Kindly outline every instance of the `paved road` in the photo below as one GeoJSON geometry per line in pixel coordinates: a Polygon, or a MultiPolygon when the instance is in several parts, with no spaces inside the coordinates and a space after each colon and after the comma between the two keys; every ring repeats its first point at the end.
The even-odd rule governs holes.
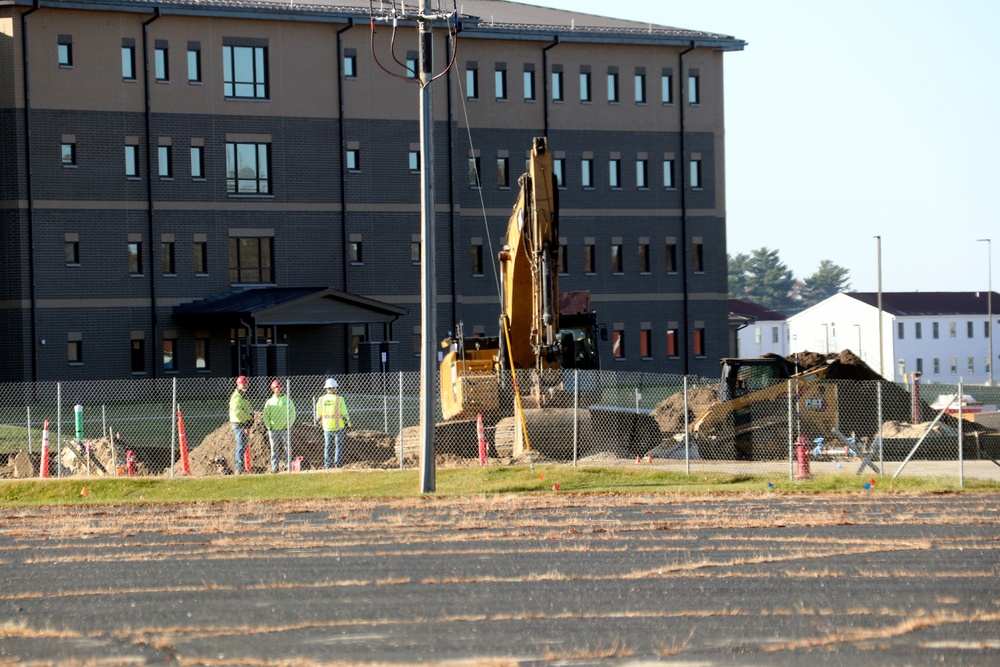
{"type": "Polygon", "coordinates": [[[619,664],[749,665],[856,664],[1000,664],[1000,513],[996,495],[787,497],[586,497],[553,495],[371,501],[302,502],[126,508],[73,508],[5,510],[0,519],[0,558],[5,566],[0,596],[0,664],[393,664],[504,665],[619,664]]]}

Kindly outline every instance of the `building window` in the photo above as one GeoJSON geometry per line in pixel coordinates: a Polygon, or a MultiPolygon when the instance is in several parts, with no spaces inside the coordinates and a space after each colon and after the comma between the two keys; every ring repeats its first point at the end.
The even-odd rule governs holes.
{"type": "Polygon", "coordinates": [[[585,158],[581,160],[581,183],[583,188],[593,188],[593,158],[585,158]]]}
{"type": "Polygon", "coordinates": [[[345,161],[347,171],[360,171],[360,153],[359,149],[347,149],[345,161]]]}
{"type": "Polygon", "coordinates": [[[970,356],[967,360],[968,366],[968,374],[975,374],[975,362],[974,357],[970,356]]]}
{"type": "Polygon", "coordinates": [[[617,72],[609,72],[607,76],[607,85],[608,103],[619,103],[619,78],[617,72]]]}
{"type": "Polygon", "coordinates": [[[224,96],[230,98],[259,99],[267,99],[269,95],[267,69],[267,48],[262,46],[238,46],[224,45],[223,50],[224,88],[224,96]]]}
{"type": "Polygon", "coordinates": [[[237,143],[226,143],[227,173],[227,192],[231,194],[269,194],[269,144],[237,143]]]}
{"type": "Polygon", "coordinates": [[[612,353],[614,358],[621,359],[625,359],[624,330],[616,329],[613,332],[613,336],[612,353]]]}
{"type": "Polygon", "coordinates": [[[500,187],[509,187],[509,159],[505,157],[497,158],[497,182],[500,187]]]}
{"type": "Polygon", "coordinates": [[[418,241],[411,241],[411,263],[417,265],[421,264],[421,243],[418,241]]]}
{"type": "Polygon", "coordinates": [[[506,69],[495,69],[495,95],[497,100],[507,100],[507,82],[506,69]]]}
{"type": "Polygon", "coordinates": [[[199,371],[206,371],[210,369],[210,359],[209,355],[210,349],[209,342],[209,338],[204,336],[198,336],[195,340],[195,368],[199,371]]]}
{"type": "Polygon", "coordinates": [[[935,339],[939,339],[939,323],[937,322],[933,322],[932,325],[932,338],[935,339]]]}
{"type": "Polygon", "coordinates": [[[468,63],[466,71],[466,93],[467,99],[479,99],[478,80],[478,66],[472,63],[468,63]]]}
{"type": "Polygon", "coordinates": [[[551,76],[552,84],[552,100],[555,102],[562,102],[564,98],[563,75],[562,71],[553,71],[551,76]]]}
{"type": "Polygon", "coordinates": [[[898,322],[897,325],[897,337],[899,340],[903,340],[905,335],[905,331],[904,322],[898,322]]]}
{"type": "Polygon", "coordinates": [[[414,356],[419,357],[422,355],[422,338],[421,333],[419,327],[414,327],[413,338],[413,352],[414,356]]]}
{"type": "Polygon", "coordinates": [[[688,85],[689,103],[692,105],[700,104],[700,76],[696,74],[688,76],[688,85]]]}
{"type": "Polygon", "coordinates": [[[692,189],[698,189],[702,188],[702,164],[701,160],[690,160],[690,184],[692,189]]]}
{"type": "Polygon", "coordinates": [[[479,276],[483,275],[483,247],[481,243],[472,243],[470,250],[470,257],[471,271],[473,275],[479,276]]]}
{"type": "Polygon", "coordinates": [[[693,332],[693,352],[695,357],[706,357],[705,344],[705,328],[695,328],[693,332]]]}
{"type": "Polygon", "coordinates": [[[61,162],[64,167],[75,167],[77,164],[76,142],[63,142],[61,145],[61,162]]]}
{"type": "Polygon", "coordinates": [[[533,69],[526,69],[523,73],[523,88],[524,100],[527,101],[535,100],[535,73],[533,69]]]}
{"type": "Polygon", "coordinates": [[[160,145],[157,152],[158,160],[158,174],[160,178],[167,179],[172,178],[172,170],[171,149],[171,145],[160,145]]]}
{"type": "Polygon", "coordinates": [[[363,264],[363,241],[350,241],[348,248],[348,261],[352,264],[363,264]]]}
{"type": "Polygon", "coordinates": [[[349,340],[349,347],[352,358],[358,359],[360,355],[360,344],[366,340],[366,336],[363,332],[364,327],[352,327],[353,330],[349,340]]]}
{"type": "Polygon", "coordinates": [[[623,262],[623,246],[620,244],[611,244],[611,268],[613,274],[620,274],[624,273],[623,262]]]}
{"type": "Polygon", "coordinates": [[[345,78],[357,78],[357,56],[353,53],[345,53],[343,60],[343,70],[345,78]]]}
{"type": "Polygon", "coordinates": [[[130,275],[135,276],[142,276],[142,243],[137,241],[128,243],[128,270],[130,275]]]}
{"type": "Polygon", "coordinates": [[[704,272],[704,248],[703,243],[695,242],[692,245],[692,271],[696,273],[700,273],[704,272]]]}
{"type": "Polygon", "coordinates": [[[410,172],[419,172],[420,168],[420,151],[416,150],[410,150],[408,154],[408,164],[410,172]]]}
{"type": "Polygon", "coordinates": [[[673,104],[672,87],[672,81],[673,77],[671,73],[663,73],[661,76],[661,98],[662,104],[673,104]]]}
{"type": "Polygon", "coordinates": [[[952,375],[957,375],[957,357],[952,357],[951,360],[951,364],[950,366],[952,375]]]}
{"type": "Polygon", "coordinates": [[[122,48],[122,76],[124,80],[132,81],[136,80],[135,57],[135,51],[134,40],[128,40],[133,43],[127,44],[123,43],[122,48]]]}
{"type": "Polygon", "coordinates": [[[70,364],[82,364],[82,340],[73,340],[67,342],[67,359],[70,364]]]}
{"type": "Polygon", "coordinates": [[[164,82],[169,80],[168,57],[168,49],[164,46],[159,46],[154,49],[154,62],[155,78],[157,81],[164,82]]]}
{"type": "Polygon", "coordinates": [[[556,260],[557,268],[557,273],[560,275],[566,275],[569,273],[568,266],[568,246],[563,243],[559,243],[557,250],[556,260]]]}
{"type": "Polygon", "coordinates": [[[668,357],[675,358],[679,356],[678,349],[678,329],[668,329],[667,334],[667,353],[668,357]]]}
{"type": "Polygon", "coordinates": [[[648,187],[647,168],[647,162],[644,158],[636,161],[636,180],[637,188],[641,189],[645,189],[648,187]]]}
{"type": "Polygon", "coordinates": [[[974,336],[974,324],[972,321],[968,321],[967,324],[967,337],[969,338],[973,338],[974,336]]]}
{"type": "Polygon", "coordinates": [[[952,340],[957,338],[957,323],[953,321],[949,323],[949,336],[952,340]]]}
{"type": "Polygon", "coordinates": [[[916,339],[922,339],[922,323],[916,322],[914,325],[914,334],[916,339]]]}
{"type": "Polygon", "coordinates": [[[167,372],[175,371],[177,370],[176,361],[176,339],[164,338],[163,343],[163,370],[167,372]]]}
{"type": "Polygon", "coordinates": [[[273,283],[273,238],[243,237],[231,237],[229,241],[229,274],[231,283],[273,283]]]}
{"type": "Polygon", "coordinates": [[[584,270],[585,274],[596,274],[596,249],[594,244],[589,243],[584,245],[584,252],[583,256],[584,270]]]}
{"type": "Polygon", "coordinates": [[[175,252],[175,243],[171,241],[161,242],[161,272],[165,275],[176,275],[175,252]]]}
{"type": "Polygon", "coordinates": [[[190,150],[190,157],[191,175],[193,179],[204,179],[204,152],[202,146],[192,146],[190,150]]]}
{"type": "Polygon", "coordinates": [[[780,341],[780,331],[779,327],[772,327],[772,333],[771,342],[774,344],[778,344],[780,341]]]}
{"type": "Polygon", "coordinates": [[[620,187],[620,181],[621,171],[620,159],[609,159],[609,186],[614,189],[620,187]]]}
{"type": "Polygon", "coordinates": [[[187,74],[189,83],[202,83],[202,72],[201,53],[200,46],[189,45],[187,52],[187,66],[188,72],[187,74]]]}
{"type": "Polygon", "coordinates": [[[640,273],[646,274],[650,273],[650,265],[649,244],[640,244],[638,247],[638,266],[640,273]]]}
{"type": "Polygon", "coordinates": [[[984,326],[983,328],[984,332],[984,337],[989,339],[990,335],[990,322],[991,321],[987,320],[983,322],[984,326]]]}
{"type": "Polygon", "coordinates": [[[140,339],[131,339],[131,372],[134,374],[140,374],[146,372],[145,363],[144,340],[140,339]]]}
{"type": "Polygon", "coordinates": [[[922,358],[917,358],[916,361],[916,372],[923,374],[923,362],[922,358]]]}
{"type": "Polygon", "coordinates": [[[470,187],[476,188],[480,187],[481,182],[480,179],[480,157],[470,157],[468,166],[469,174],[469,183],[470,187]]]}
{"type": "Polygon", "coordinates": [[[933,371],[934,375],[939,375],[940,373],[940,362],[939,358],[934,358],[933,361],[933,371]]]}
{"type": "Polygon", "coordinates": [[[901,358],[898,361],[898,373],[900,377],[905,377],[905,359],[901,358]]]}
{"type": "Polygon", "coordinates": [[[195,274],[204,275],[208,273],[207,258],[207,242],[203,241],[195,241],[193,244],[193,265],[195,274]]]}
{"type": "Polygon", "coordinates": [[[634,78],[635,92],[635,102],[638,104],[645,104],[647,100],[646,97],[646,75],[643,73],[637,73],[634,78]]]}
{"type": "Polygon", "coordinates": [[[416,52],[409,52],[406,61],[406,77],[414,80],[418,78],[418,73],[417,56],[416,52]]]}
{"type": "Polygon", "coordinates": [[[672,189],[675,187],[674,182],[674,159],[663,159],[663,187],[666,189],[672,189]]]}
{"type": "Polygon", "coordinates": [[[566,183],[565,178],[565,158],[553,158],[553,171],[555,178],[557,188],[564,188],[566,183]]]}
{"type": "Polygon", "coordinates": [[[580,72],[579,78],[580,84],[580,98],[581,102],[591,102],[591,75],[589,71],[580,72]]]}
{"type": "Polygon", "coordinates": [[[64,260],[66,265],[71,266],[77,266],[80,264],[79,245],[79,241],[76,239],[67,239],[64,243],[64,260]]]}
{"type": "Polygon", "coordinates": [[[72,52],[72,37],[69,35],[58,35],[57,55],[58,61],[58,65],[61,67],[72,67],[73,63],[72,52]]]}
{"type": "Polygon", "coordinates": [[[652,331],[649,329],[642,329],[640,332],[640,356],[645,359],[649,359],[652,358],[652,331]]]}
{"type": "Polygon", "coordinates": [[[137,178],[139,174],[138,169],[139,162],[138,159],[138,146],[134,145],[127,145],[124,147],[125,155],[125,176],[132,178],[137,178]]]}
{"type": "Polygon", "coordinates": [[[666,270],[669,273],[677,273],[677,247],[676,243],[668,241],[665,248],[666,270]]]}

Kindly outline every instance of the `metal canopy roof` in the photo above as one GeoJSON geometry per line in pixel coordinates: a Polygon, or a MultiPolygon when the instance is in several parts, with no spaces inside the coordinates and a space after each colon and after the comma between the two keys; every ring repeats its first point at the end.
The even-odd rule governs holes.
{"type": "Polygon", "coordinates": [[[256,325],[316,325],[370,323],[389,323],[407,314],[407,310],[387,303],[328,288],[316,287],[298,288],[256,288],[209,297],[202,300],[176,306],[173,310],[173,317],[179,321],[230,320],[244,318],[252,318],[256,325]]]}

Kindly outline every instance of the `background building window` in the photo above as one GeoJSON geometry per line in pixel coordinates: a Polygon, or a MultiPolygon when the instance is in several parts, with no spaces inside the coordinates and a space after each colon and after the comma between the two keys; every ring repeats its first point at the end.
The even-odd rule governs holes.
{"type": "Polygon", "coordinates": [[[166,338],[163,341],[163,370],[168,372],[177,370],[176,361],[176,339],[166,338]]]}
{"type": "Polygon", "coordinates": [[[569,273],[568,260],[568,245],[564,243],[559,243],[557,250],[556,260],[557,266],[557,273],[560,275],[565,275],[569,273]]]}
{"type": "Polygon", "coordinates": [[[701,160],[691,160],[689,165],[690,167],[690,185],[692,189],[698,189],[702,188],[702,164],[701,160]]]}
{"type": "Polygon", "coordinates": [[[625,359],[624,330],[618,329],[613,330],[612,347],[612,354],[614,358],[621,359],[625,359]]]}
{"type": "Polygon", "coordinates": [[[171,146],[167,145],[160,145],[157,152],[158,160],[158,177],[167,179],[172,177],[172,173],[171,146]]]}
{"type": "Polygon", "coordinates": [[[57,55],[58,59],[58,65],[61,67],[72,67],[73,63],[72,52],[72,37],[69,35],[58,35],[57,55]]]}
{"type": "Polygon", "coordinates": [[[667,356],[674,358],[679,357],[678,348],[678,329],[668,329],[667,334],[667,356]]]}
{"type": "Polygon", "coordinates": [[[469,175],[469,183],[470,187],[476,188],[480,187],[481,182],[480,179],[480,157],[470,157],[468,165],[469,175]]]}
{"type": "Polygon", "coordinates": [[[897,337],[899,340],[903,340],[905,336],[905,328],[903,322],[899,322],[897,325],[897,337]]]}
{"type": "Polygon", "coordinates": [[[675,242],[667,242],[665,248],[666,271],[669,273],[677,273],[677,246],[675,242]]]}
{"type": "Polygon", "coordinates": [[[131,373],[136,374],[145,373],[146,369],[145,364],[144,340],[140,339],[133,339],[131,342],[131,373]]]}
{"type": "Polygon", "coordinates": [[[80,364],[83,362],[82,355],[82,340],[72,340],[67,342],[67,359],[70,364],[80,364]]]}
{"type": "Polygon", "coordinates": [[[359,264],[363,263],[363,250],[362,241],[352,241],[349,243],[348,254],[348,261],[352,264],[359,264]]]}
{"type": "Polygon", "coordinates": [[[478,67],[475,65],[470,63],[467,67],[466,72],[466,93],[467,99],[479,99],[478,80],[478,67]]]}
{"type": "Polygon", "coordinates": [[[638,266],[640,273],[646,274],[650,273],[649,244],[640,244],[638,247],[638,266]]]}
{"type": "Polygon", "coordinates": [[[230,282],[248,284],[273,282],[273,238],[241,237],[234,237],[229,239],[229,268],[230,282]]]}
{"type": "Polygon", "coordinates": [[[415,52],[409,52],[406,61],[406,77],[410,79],[417,79],[419,76],[418,72],[417,55],[415,52]]]}
{"type": "Polygon", "coordinates": [[[67,239],[64,243],[64,260],[66,265],[75,266],[80,265],[79,246],[79,241],[76,239],[67,239]]]}
{"type": "Polygon", "coordinates": [[[953,321],[949,323],[949,338],[953,339],[957,338],[957,327],[956,322],[953,321]]]}
{"type": "Polygon", "coordinates": [[[410,150],[408,154],[408,164],[410,172],[417,172],[421,169],[420,160],[420,151],[416,150],[410,150]]]}
{"type": "Polygon", "coordinates": [[[702,243],[694,242],[696,243],[692,243],[692,271],[696,273],[704,272],[704,247],[702,243]]]}
{"type": "Polygon", "coordinates": [[[360,158],[359,149],[347,149],[346,154],[346,167],[348,171],[360,171],[360,158]]]}
{"type": "Polygon", "coordinates": [[[268,99],[267,52],[267,47],[231,46],[226,44],[223,48],[224,87],[224,96],[233,98],[262,99],[268,99]]]}
{"type": "Polygon", "coordinates": [[[645,359],[652,358],[652,331],[649,329],[642,329],[640,332],[640,356],[645,359]]]}
{"type": "Polygon", "coordinates": [[[553,158],[553,170],[557,188],[565,188],[565,158],[553,158]]]}
{"type": "Polygon", "coordinates": [[[663,185],[665,189],[672,189],[675,187],[674,182],[674,159],[665,159],[663,162],[663,185]]]}
{"type": "Polygon", "coordinates": [[[940,335],[939,331],[940,327],[938,322],[932,322],[932,339],[939,339],[939,335],[940,335]]]}
{"type": "Polygon", "coordinates": [[[505,69],[497,69],[495,72],[495,94],[497,100],[507,100],[507,77],[505,69]]]}
{"type": "Polygon", "coordinates": [[[619,188],[621,183],[620,176],[620,159],[611,159],[609,162],[609,186],[612,188],[619,188]]]}
{"type": "Polygon", "coordinates": [[[700,104],[700,76],[696,74],[688,76],[688,83],[689,103],[692,105],[700,104]]]}
{"type": "Polygon", "coordinates": [[[585,158],[581,160],[581,183],[583,188],[593,188],[593,159],[589,158],[585,158]]]}
{"type": "Polygon", "coordinates": [[[523,73],[524,100],[528,101],[535,100],[535,71],[526,69],[523,73]]]}
{"type": "Polygon", "coordinates": [[[968,321],[967,324],[967,337],[969,338],[973,338],[974,336],[974,324],[972,321],[968,321]]]}
{"type": "Polygon", "coordinates": [[[133,178],[137,178],[139,174],[138,169],[138,146],[134,145],[125,145],[125,176],[133,178]]]}
{"type": "Polygon", "coordinates": [[[191,175],[193,179],[204,179],[204,154],[203,147],[199,146],[192,146],[190,150],[190,157],[191,175]]]}
{"type": "Polygon", "coordinates": [[[922,323],[916,322],[915,324],[914,322],[915,336],[916,339],[922,339],[922,323]]]}
{"type": "Polygon", "coordinates": [[[583,257],[584,263],[584,270],[585,274],[596,274],[596,265],[595,244],[584,244],[584,253],[583,257]]]}
{"type": "Polygon", "coordinates": [[[176,275],[175,252],[175,243],[171,241],[161,242],[161,272],[165,275],[176,275]]]}
{"type": "Polygon", "coordinates": [[[611,263],[612,273],[616,274],[620,274],[624,273],[623,262],[623,246],[620,244],[611,244],[611,263]]]}
{"type": "Polygon", "coordinates": [[[672,104],[673,100],[672,93],[672,74],[668,73],[661,74],[661,100],[663,104],[672,104]]]}
{"type": "Polygon", "coordinates": [[[421,264],[421,243],[418,241],[411,241],[410,251],[410,255],[411,263],[417,265],[421,264]]]}
{"type": "Polygon", "coordinates": [[[638,104],[646,104],[646,78],[645,74],[637,73],[634,78],[635,90],[635,102],[638,104]]]}
{"type": "Polygon", "coordinates": [[[934,375],[939,375],[940,373],[940,359],[938,358],[934,358],[933,361],[933,371],[934,375]]]}
{"type": "Polygon", "coordinates": [[[63,142],[61,145],[61,162],[64,167],[76,166],[77,162],[76,146],[76,142],[63,142]]]}
{"type": "Polygon", "coordinates": [[[209,336],[198,335],[195,340],[195,368],[199,371],[206,371],[210,370],[210,361],[209,352],[210,354],[209,336]]]}
{"type": "Polygon", "coordinates": [[[122,49],[122,75],[123,79],[132,81],[136,80],[135,61],[135,48],[134,43],[130,44],[123,44],[122,49]]]}
{"type": "Polygon", "coordinates": [[[580,88],[580,98],[581,102],[591,102],[591,92],[590,88],[591,80],[591,75],[589,71],[581,72],[579,76],[580,88]]]}
{"type": "Polygon", "coordinates": [[[472,274],[478,276],[483,275],[483,247],[481,243],[472,243],[470,250],[470,261],[472,274]]]}
{"type": "Polygon", "coordinates": [[[162,82],[169,80],[169,74],[168,51],[167,47],[157,47],[154,51],[154,59],[155,79],[162,82]]]}
{"type": "Polygon", "coordinates": [[[505,157],[497,158],[497,182],[500,187],[509,187],[509,159],[505,157]]]}
{"type": "Polygon", "coordinates": [[[189,83],[200,83],[202,80],[202,75],[201,52],[200,47],[196,48],[189,46],[187,53],[188,77],[189,83]]]}
{"type": "Polygon", "coordinates": [[[203,241],[195,241],[193,245],[193,265],[195,274],[199,274],[203,275],[208,273],[207,258],[207,242],[203,241]]]}
{"type": "Polygon", "coordinates": [[[128,242],[128,268],[130,275],[137,276],[142,274],[142,242],[128,242]]]}
{"type": "Polygon", "coordinates": [[[227,192],[231,194],[269,194],[269,144],[239,143],[226,143],[227,172],[227,192]]]}
{"type": "Polygon", "coordinates": [[[563,77],[563,73],[560,71],[553,71],[551,76],[552,84],[552,100],[555,102],[560,102],[564,100],[563,77]]]}
{"type": "Polygon", "coordinates": [[[636,183],[638,188],[643,189],[648,188],[647,167],[647,160],[641,159],[636,161],[636,183]]]}
{"type": "Polygon", "coordinates": [[[609,72],[607,76],[608,98],[608,103],[619,103],[619,78],[617,72],[609,72]]]}
{"type": "Polygon", "coordinates": [[[696,357],[706,357],[705,344],[705,328],[695,328],[693,334],[693,352],[696,357]]]}
{"type": "Polygon", "coordinates": [[[357,56],[354,54],[345,54],[343,61],[343,69],[345,78],[357,78],[357,56]]]}

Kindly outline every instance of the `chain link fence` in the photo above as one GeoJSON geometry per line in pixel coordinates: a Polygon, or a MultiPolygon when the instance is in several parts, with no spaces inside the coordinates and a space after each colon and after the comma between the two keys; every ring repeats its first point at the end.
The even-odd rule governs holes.
{"type": "MultiPolygon", "coordinates": [[[[656,465],[690,472],[716,470],[748,474],[782,472],[792,478],[823,472],[898,476],[906,471],[962,477],[967,463],[1000,473],[1000,414],[991,409],[1000,402],[1000,388],[956,385],[904,385],[875,381],[823,380],[785,380],[749,387],[738,397],[720,396],[720,381],[670,375],[592,371],[563,371],[540,377],[532,373],[460,379],[481,388],[463,416],[435,424],[435,449],[438,466],[508,465],[529,460],[569,464],[656,465]]],[[[324,376],[283,377],[281,390],[289,399],[281,419],[264,419],[273,378],[251,378],[244,396],[252,408],[252,419],[235,427],[230,418],[230,400],[235,390],[232,378],[181,378],[3,384],[0,392],[0,477],[162,476],[284,472],[337,467],[360,469],[402,469],[420,466],[419,375],[415,373],[338,375],[337,379],[347,409],[328,434],[317,414],[317,402],[326,393],[324,376]],[[246,437],[246,456],[237,456],[237,437],[246,437]]]]}

